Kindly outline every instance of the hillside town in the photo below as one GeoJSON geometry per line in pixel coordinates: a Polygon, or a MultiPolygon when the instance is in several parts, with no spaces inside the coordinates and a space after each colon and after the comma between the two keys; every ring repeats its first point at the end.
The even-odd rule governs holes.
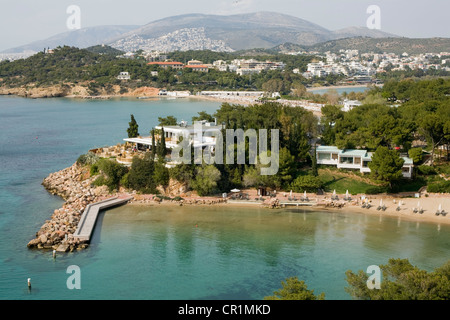
{"type": "MultiPolygon", "coordinates": [[[[432,53],[413,55],[406,53],[399,55],[392,53],[362,53],[357,50],[340,50],[339,53],[325,52],[287,52],[283,54],[294,55],[311,55],[317,57],[316,61],[308,64],[306,71],[296,67],[291,71],[295,74],[300,74],[307,79],[325,78],[330,75],[339,75],[345,77],[345,84],[357,84],[380,83],[376,76],[391,71],[423,70],[421,71],[439,70],[450,72],[450,52],[432,53]]],[[[197,71],[208,72],[211,68],[223,72],[232,72],[241,76],[261,73],[262,71],[277,70],[283,71],[286,67],[285,63],[278,61],[259,61],[255,59],[234,59],[229,61],[221,60],[213,61],[210,65],[197,60],[190,61],[186,64],[168,59],[170,52],[162,50],[149,50],[138,54],[130,51],[120,57],[129,58],[143,57],[152,64],[166,68],[169,67],[181,69],[187,67],[197,71]]]]}
{"type": "MultiPolygon", "coordinates": [[[[322,54],[318,52],[290,52],[286,54],[296,55],[301,54],[316,55],[323,60],[317,62],[308,64],[308,70],[301,74],[308,79],[315,77],[325,77],[328,75],[336,75],[341,74],[349,77],[353,77],[353,81],[363,83],[370,82],[377,74],[381,74],[390,71],[397,71],[420,70],[426,71],[431,69],[438,70],[450,71],[450,52],[430,53],[415,55],[410,55],[406,52],[400,55],[393,53],[361,53],[357,50],[340,50],[339,53],[326,52],[322,54]]],[[[300,69],[294,69],[293,73],[301,73],[300,69]]]]}
{"type": "Polygon", "coordinates": [[[136,51],[140,49],[145,50],[154,50],[170,52],[173,51],[201,50],[208,50],[220,52],[233,52],[234,50],[228,46],[224,41],[210,39],[205,32],[205,28],[183,28],[161,36],[147,39],[135,34],[119,40],[118,40],[110,45],[119,50],[128,52],[132,51],[136,51]]]}

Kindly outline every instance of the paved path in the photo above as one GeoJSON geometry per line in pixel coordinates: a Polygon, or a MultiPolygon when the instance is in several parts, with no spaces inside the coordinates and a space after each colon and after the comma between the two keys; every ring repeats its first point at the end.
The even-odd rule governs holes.
{"type": "Polygon", "coordinates": [[[122,198],[114,197],[112,198],[88,205],[82,215],[79,223],[77,229],[73,235],[75,239],[76,238],[86,241],[90,241],[96,222],[98,215],[100,211],[108,208],[124,204],[134,198],[132,197],[122,198]]]}

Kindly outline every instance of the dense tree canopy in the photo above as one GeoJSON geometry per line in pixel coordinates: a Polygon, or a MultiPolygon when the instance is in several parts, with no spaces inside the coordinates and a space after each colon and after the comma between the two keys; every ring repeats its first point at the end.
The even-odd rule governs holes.
{"type": "Polygon", "coordinates": [[[276,291],[274,291],[274,295],[265,297],[264,300],[325,300],[325,294],[323,293],[316,295],[314,294],[314,290],[309,290],[306,285],[304,281],[299,281],[297,277],[286,278],[286,281],[282,281],[282,288],[276,291]]]}
{"type": "Polygon", "coordinates": [[[367,285],[368,275],[362,269],[356,273],[349,270],[346,274],[348,286],[346,290],[354,299],[369,300],[450,300],[450,260],[446,263],[432,272],[428,272],[412,265],[407,259],[389,259],[388,264],[380,266],[382,273],[381,289],[369,289],[367,285]]]}

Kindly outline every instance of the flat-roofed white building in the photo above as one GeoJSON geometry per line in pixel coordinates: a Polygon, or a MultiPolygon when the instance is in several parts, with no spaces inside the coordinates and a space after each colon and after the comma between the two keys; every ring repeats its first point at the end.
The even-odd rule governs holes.
{"type": "MultiPolygon", "coordinates": [[[[370,173],[371,171],[368,165],[372,159],[373,153],[366,150],[348,149],[340,149],[334,146],[318,146],[316,149],[316,154],[317,164],[326,165],[333,165],[340,169],[358,170],[362,173],[370,173]]],[[[407,157],[402,157],[404,161],[402,172],[404,178],[412,178],[413,168],[413,160],[407,157]]]]}
{"type": "MultiPolygon", "coordinates": [[[[178,146],[181,137],[188,135],[189,137],[189,144],[195,148],[209,148],[212,152],[215,149],[216,141],[214,134],[220,133],[223,128],[223,126],[214,122],[200,121],[195,121],[193,125],[189,125],[183,120],[179,125],[167,126],[156,126],[155,129],[162,130],[164,127],[164,133],[166,148],[169,149],[173,149],[178,146]],[[201,135],[199,129],[201,129],[201,135]]],[[[137,150],[146,150],[151,149],[152,143],[152,136],[148,137],[130,138],[123,139],[124,141],[135,144],[137,150]]]]}
{"type": "Polygon", "coordinates": [[[362,104],[363,103],[357,100],[351,100],[345,99],[343,103],[343,106],[342,111],[347,112],[353,109],[353,108],[357,106],[361,106],[362,104]]]}
{"type": "Polygon", "coordinates": [[[120,73],[117,77],[118,80],[130,80],[131,76],[130,78],[129,72],[120,72],[120,73]]]}

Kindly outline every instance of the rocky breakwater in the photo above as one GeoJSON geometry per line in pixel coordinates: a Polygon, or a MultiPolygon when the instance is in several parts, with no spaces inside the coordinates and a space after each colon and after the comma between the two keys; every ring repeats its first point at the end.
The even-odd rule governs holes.
{"type": "Polygon", "coordinates": [[[56,209],[50,219],[45,222],[37,233],[35,238],[28,243],[28,248],[49,249],[53,249],[62,252],[72,251],[86,248],[88,244],[73,237],[73,235],[76,230],[82,214],[88,204],[103,200],[104,196],[108,196],[108,189],[105,187],[92,187],[91,184],[94,179],[90,177],[89,168],[75,164],[70,167],[51,174],[43,180],[42,184],[50,193],[61,196],[66,201],[61,209],[56,209]]]}

